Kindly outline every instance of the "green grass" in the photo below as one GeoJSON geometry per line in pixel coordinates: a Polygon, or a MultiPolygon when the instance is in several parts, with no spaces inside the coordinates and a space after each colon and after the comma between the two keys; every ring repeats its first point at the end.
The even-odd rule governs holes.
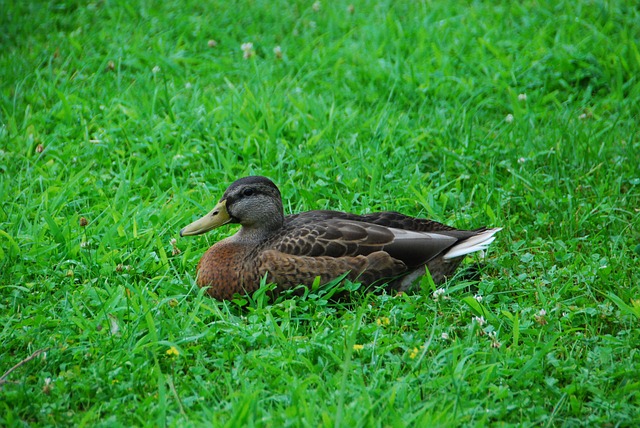
{"type": "Polygon", "coordinates": [[[157,426],[477,426],[497,424],[531,426],[631,426],[640,421],[640,37],[640,11],[635,2],[353,1],[324,1],[316,12],[311,1],[11,1],[0,2],[0,375],[38,350],[47,350],[8,373],[0,387],[0,425],[157,426]],[[482,265],[482,280],[473,292],[460,277],[447,284],[446,299],[434,300],[428,281],[415,296],[358,295],[349,305],[331,303],[321,292],[269,301],[261,294],[243,302],[214,302],[195,286],[195,265],[206,247],[233,232],[224,228],[201,238],[173,240],[181,227],[208,211],[230,182],[249,173],[270,176],[282,189],[286,212],[328,208],[362,213],[386,209],[432,218],[462,228],[504,226],[482,265]],[[255,55],[245,61],[240,44],[252,41],[255,55]],[[282,60],[272,52],[281,45],[282,60]]]}

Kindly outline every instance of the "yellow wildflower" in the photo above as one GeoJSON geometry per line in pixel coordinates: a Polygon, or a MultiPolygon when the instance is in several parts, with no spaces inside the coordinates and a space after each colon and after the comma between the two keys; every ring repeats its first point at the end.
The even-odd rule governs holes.
{"type": "Polygon", "coordinates": [[[414,347],[411,351],[409,355],[409,358],[414,359],[417,357],[419,351],[418,348],[414,347]]]}
{"type": "Polygon", "coordinates": [[[385,326],[390,324],[390,321],[388,317],[384,317],[376,319],[376,325],[381,326],[385,326]]]}

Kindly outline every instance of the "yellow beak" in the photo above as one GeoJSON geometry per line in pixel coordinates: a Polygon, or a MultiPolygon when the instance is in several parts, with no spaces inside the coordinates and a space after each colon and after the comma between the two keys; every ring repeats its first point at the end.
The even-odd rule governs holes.
{"type": "Polygon", "coordinates": [[[210,213],[183,228],[180,232],[180,237],[185,236],[198,235],[204,233],[228,223],[232,220],[226,208],[226,199],[219,202],[210,213]]]}

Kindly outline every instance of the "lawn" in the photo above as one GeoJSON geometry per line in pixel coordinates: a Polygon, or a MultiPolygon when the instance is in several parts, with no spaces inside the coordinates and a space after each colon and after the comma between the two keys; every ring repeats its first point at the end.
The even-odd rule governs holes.
{"type": "Polygon", "coordinates": [[[114,0],[0,1],[0,425],[149,426],[527,426],[632,426],[640,422],[640,11],[634,1],[455,1],[114,0]],[[504,227],[484,257],[469,257],[466,265],[478,264],[482,279],[472,283],[463,275],[451,279],[440,292],[426,278],[417,294],[381,295],[356,292],[350,302],[333,302],[322,288],[300,297],[286,295],[269,300],[264,293],[223,303],[211,299],[195,285],[195,266],[206,248],[236,230],[226,226],[201,237],[179,238],[179,229],[210,210],[231,181],[246,175],[267,175],[280,186],[287,214],[316,208],[365,213],[387,209],[434,219],[459,228],[504,227]]]}

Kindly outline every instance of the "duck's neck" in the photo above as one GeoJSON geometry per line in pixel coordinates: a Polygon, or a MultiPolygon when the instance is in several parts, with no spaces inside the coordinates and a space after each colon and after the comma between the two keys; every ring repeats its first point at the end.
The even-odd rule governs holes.
{"type": "Polygon", "coordinates": [[[284,223],[284,214],[280,213],[279,215],[274,215],[267,220],[263,220],[260,224],[243,224],[239,231],[234,236],[234,240],[241,243],[254,244],[260,243],[264,241],[283,227],[284,223]]]}
{"type": "Polygon", "coordinates": [[[233,237],[233,241],[244,244],[257,244],[262,242],[268,238],[272,233],[272,232],[263,229],[253,228],[248,228],[243,226],[233,237]]]}

